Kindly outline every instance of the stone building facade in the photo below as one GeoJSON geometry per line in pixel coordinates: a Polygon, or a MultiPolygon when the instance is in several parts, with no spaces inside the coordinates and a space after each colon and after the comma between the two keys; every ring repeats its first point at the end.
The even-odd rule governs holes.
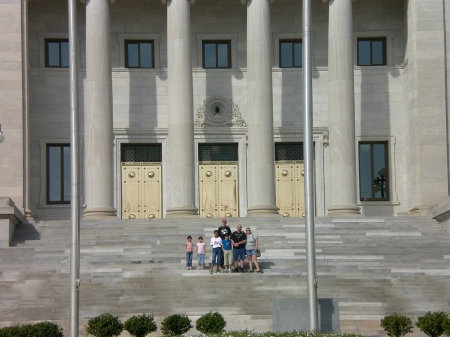
{"type": "MultiPolygon", "coordinates": [[[[302,161],[303,124],[301,55],[302,45],[302,0],[296,0],[87,0],[77,4],[79,87],[81,193],[84,216],[117,216],[122,218],[256,216],[277,215],[302,216],[302,161]]],[[[316,215],[431,215],[444,218],[449,209],[448,38],[450,0],[313,0],[313,51],[314,173],[316,215]]],[[[69,70],[67,66],[68,12],[66,0],[3,0],[0,5],[0,123],[6,140],[0,144],[0,197],[9,198],[26,217],[38,219],[68,218],[70,214],[69,178],[67,154],[70,148],[69,70]]]]}

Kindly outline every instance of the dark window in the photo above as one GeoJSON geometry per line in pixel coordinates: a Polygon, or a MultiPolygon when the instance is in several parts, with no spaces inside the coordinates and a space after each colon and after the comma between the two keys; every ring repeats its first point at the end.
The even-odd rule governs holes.
{"type": "Polygon", "coordinates": [[[49,144],[47,147],[47,204],[69,204],[71,192],[70,188],[71,184],[70,171],[71,169],[70,144],[49,144]]]}
{"type": "Polygon", "coordinates": [[[230,161],[234,162],[238,161],[238,145],[234,143],[214,144],[209,143],[207,144],[199,144],[199,162],[212,161],[230,161]]]}
{"type": "Polygon", "coordinates": [[[386,65],[386,38],[360,38],[357,40],[358,48],[358,57],[357,55],[358,62],[358,66],[369,66],[386,65]]]}
{"type": "Polygon", "coordinates": [[[303,161],[304,158],[303,153],[303,143],[300,143],[293,142],[289,143],[275,143],[275,161],[303,161]]]}
{"type": "Polygon", "coordinates": [[[389,183],[388,160],[388,142],[359,142],[359,158],[360,194],[360,201],[369,200],[389,200],[389,183]]]}
{"type": "Polygon", "coordinates": [[[280,63],[279,68],[285,68],[302,67],[302,40],[281,40],[279,47],[279,57],[280,63]]]}
{"type": "Polygon", "coordinates": [[[121,151],[121,162],[162,162],[162,153],[161,144],[122,144],[121,151]]]}
{"type": "Polygon", "coordinates": [[[203,41],[203,68],[231,68],[231,46],[230,41],[203,41]]]}
{"type": "Polygon", "coordinates": [[[45,62],[46,67],[55,67],[64,68],[69,67],[69,44],[68,39],[45,39],[46,60],[46,64],[45,62]]]}
{"type": "Polygon", "coordinates": [[[154,68],[154,42],[149,40],[125,40],[125,68],[154,68]]]}

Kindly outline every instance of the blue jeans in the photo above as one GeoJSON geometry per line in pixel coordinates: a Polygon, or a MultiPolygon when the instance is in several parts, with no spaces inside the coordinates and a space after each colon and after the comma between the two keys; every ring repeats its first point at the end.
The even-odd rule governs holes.
{"type": "Polygon", "coordinates": [[[198,265],[203,265],[204,263],[205,254],[201,254],[199,253],[197,257],[198,257],[198,265]]]}
{"type": "Polygon", "coordinates": [[[213,248],[212,261],[212,265],[218,265],[220,262],[220,257],[222,248],[220,247],[216,248],[213,248]]]}
{"type": "Polygon", "coordinates": [[[193,252],[186,252],[186,267],[192,267],[192,262],[193,252]]]}

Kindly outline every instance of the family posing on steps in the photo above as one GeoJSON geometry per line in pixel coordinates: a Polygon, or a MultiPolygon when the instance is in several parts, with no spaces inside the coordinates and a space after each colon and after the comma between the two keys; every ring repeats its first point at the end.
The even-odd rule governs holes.
{"type": "MultiPolygon", "coordinates": [[[[258,241],[258,237],[251,233],[251,229],[247,228],[245,232],[242,231],[242,226],[239,224],[236,231],[232,233],[230,227],[227,226],[227,219],[223,218],[221,227],[214,231],[214,235],[210,240],[210,245],[212,249],[212,260],[210,268],[210,274],[212,274],[216,265],[216,273],[220,273],[220,268],[225,272],[232,272],[232,261],[234,261],[234,272],[245,272],[244,265],[245,255],[248,258],[249,272],[253,272],[253,264],[256,269],[256,272],[263,273],[259,266],[257,259],[258,241]],[[240,262],[240,268],[237,267],[240,262]]],[[[197,269],[204,270],[204,262],[206,251],[206,243],[203,242],[203,237],[200,236],[196,245],[198,262],[197,269]]],[[[191,236],[188,235],[186,245],[186,270],[192,270],[192,260],[194,249],[191,236]]]]}

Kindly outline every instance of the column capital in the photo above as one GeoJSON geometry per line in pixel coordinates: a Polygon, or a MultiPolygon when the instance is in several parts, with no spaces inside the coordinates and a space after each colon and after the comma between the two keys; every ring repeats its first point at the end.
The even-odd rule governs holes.
{"type": "MultiPolygon", "coordinates": [[[[172,1],[173,0],[161,0],[161,2],[163,5],[167,5],[168,3],[172,1]]],[[[191,4],[189,5],[194,5],[196,0],[186,0],[191,4]]]]}
{"type": "MultiPolygon", "coordinates": [[[[253,1],[251,0],[240,0],[240,1],[242,5],[246,5],[247,3],[253,1]]],[[[268,0],[268,1],[270,4],[274,2],[276,0],[268,0]]]]}
{"type": "MultiPolygon", "coordinates": [[[[107,0],[110,4],[114,4],[115,2],[115,0],[107,0]]],[[[86,4],[86,1],[89,1],[87,0],[80,0],[81,3],[86,4]]]]}

